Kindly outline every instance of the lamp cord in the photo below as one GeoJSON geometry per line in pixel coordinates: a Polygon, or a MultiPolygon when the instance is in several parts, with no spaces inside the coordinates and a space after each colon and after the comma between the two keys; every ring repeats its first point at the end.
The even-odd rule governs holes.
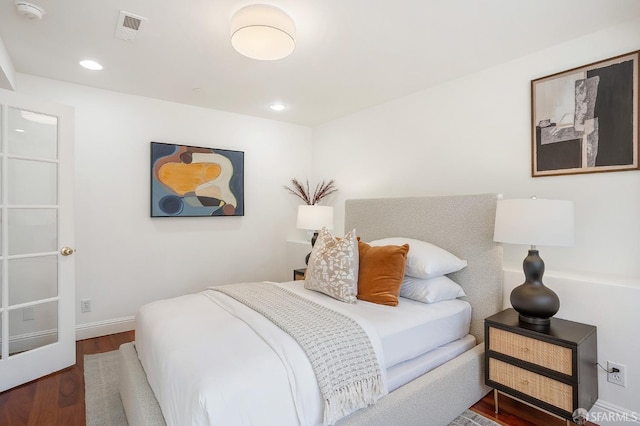
{"type": "Polygon", "coordinates": [[[609,373],[614,373],[619,372],[619,369],[614,367],[615,368],[611,368],[610,370],[605,368],[601,365],[598,363],[596,363],[596,365],[606,372],[609,373]]]}

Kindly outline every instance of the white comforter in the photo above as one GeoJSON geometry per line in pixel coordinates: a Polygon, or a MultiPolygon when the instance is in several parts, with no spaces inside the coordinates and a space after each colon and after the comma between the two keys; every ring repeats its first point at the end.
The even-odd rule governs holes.
{"type": "MultiPolygon", "coordinates": [[[[168,426],[203,425],[318,425],[322,423],[323,404],[312,367],[300,346],[287,334],[255,311],[218,292],[206,291],[201,293],[152,303],[142,307],[136,318],[136,348],[149,382],[161,407],[168,426]]],[[[384,365],[379,338],[370,325],[345,311],[340,311],[358,321],[371,338],[380,365],[384,365]]]]}

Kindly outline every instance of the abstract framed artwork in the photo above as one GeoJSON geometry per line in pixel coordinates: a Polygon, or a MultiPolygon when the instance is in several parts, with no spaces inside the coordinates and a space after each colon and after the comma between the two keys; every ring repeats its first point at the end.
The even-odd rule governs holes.
{"type": "Polygon", "coordinates": [[[155,142],[151,142],[151,217],[186,217],[209,216],[244,216],[244,152],[155,142]]]}
{"type": "Polygon", "coordinates": [[[639,51],[630,53],[531,81],[532,115],[532,177],[541,176],[630,170],[639,169],[638,121],[639,117],[638,84],[639,51]]]}

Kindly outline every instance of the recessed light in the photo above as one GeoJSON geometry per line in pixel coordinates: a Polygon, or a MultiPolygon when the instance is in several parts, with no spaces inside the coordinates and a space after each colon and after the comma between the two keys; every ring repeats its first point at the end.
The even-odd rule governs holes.
{"type": "Polygon", "coordinates": [[[83,60],[79,62],[81,66],[87,69],[96,71],[104,69],[103,68],[103,66],[97,62],[92,60],[83,60]]]}
{"type": "Polygon", "coordinates": [[[274,103],[269,105],[269,108],[274,111],[282,111],[286,109],[286,107],[284,104],[278,103],[274,103]]]}
{"type": "Polygon", "coordinates": [[[22,129],[15,129],[15,132],[22,133],[23,133],[26,131],[22,129]]]}

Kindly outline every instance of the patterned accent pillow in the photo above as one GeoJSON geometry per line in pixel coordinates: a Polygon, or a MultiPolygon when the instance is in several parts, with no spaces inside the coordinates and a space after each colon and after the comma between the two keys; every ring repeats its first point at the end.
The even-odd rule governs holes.
{"type": "Polygon", "coordinates": [[[305,276],[305,288],[323,293],[338,300],[350,303],[356,303],[359,258],[357,237],[355,229],[348,233],[341,239],[333,237],[327,229],[323,228],[319,233],[317,240],[311,252],[305,276]]]}

